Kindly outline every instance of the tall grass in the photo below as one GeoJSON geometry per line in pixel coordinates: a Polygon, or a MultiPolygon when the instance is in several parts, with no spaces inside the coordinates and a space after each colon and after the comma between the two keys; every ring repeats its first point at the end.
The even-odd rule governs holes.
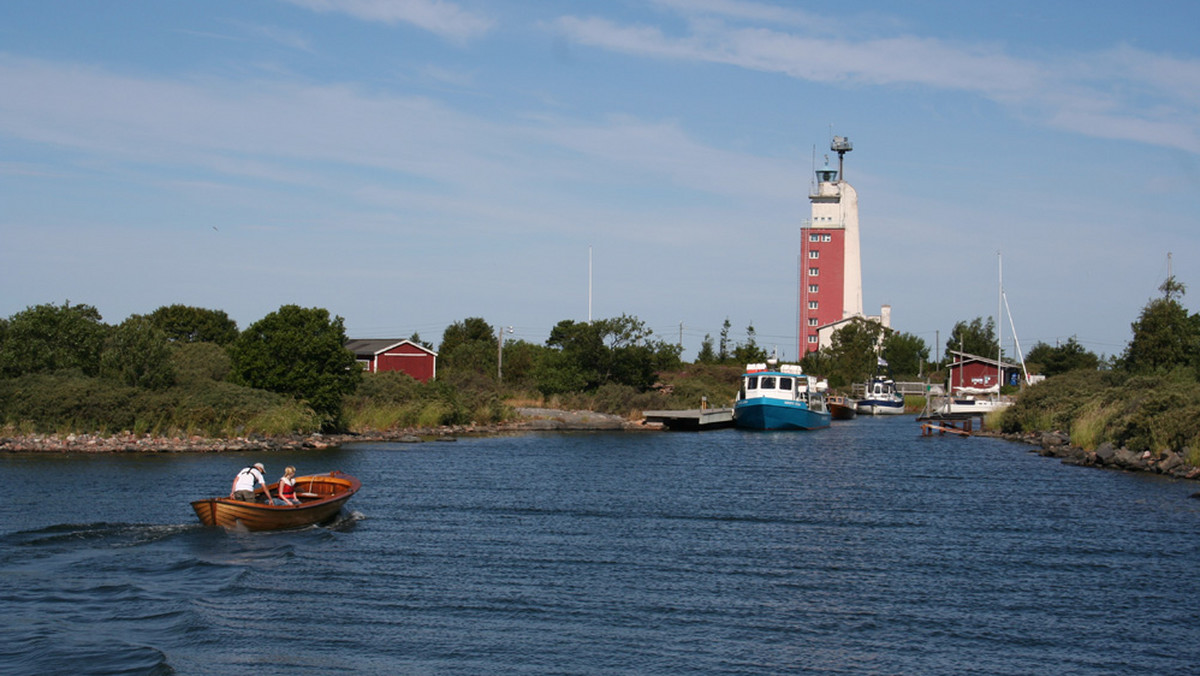
{"type": "Polygon", "coordinates": [[[1102,400],[1094,400],[1082,407],[1072,424],[1070,430],[1070,439],[1072,444],[1089,451],[1094,450],[1107,439],[1106,434],[1107,428],[1119,411],[1104,404],[1102,400]]]}

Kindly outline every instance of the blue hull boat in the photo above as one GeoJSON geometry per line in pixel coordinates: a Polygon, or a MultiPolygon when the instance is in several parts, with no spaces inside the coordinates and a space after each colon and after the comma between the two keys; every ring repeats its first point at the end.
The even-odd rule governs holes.
{"type": "Polygon", "coordinates": [[[777,370],[764,364],[750,364],[742,378],[742,383],[734,409],[734,423],[738,428],[762,430],[811,430],[830,426],[831,415],[822,392],[818,391],[815,379],[804,375],[798,366],[784,365],[777,370]]]}
{"type": "Polygon", "coordinates": [[[736,402],[734,413],[736,426],[745,429],[772,430],[812,430],[830,426],[831,414],[827,411],[823,413],[812,410],[800,403],[768,399],[758,399],[747,401],[736,402]]]}

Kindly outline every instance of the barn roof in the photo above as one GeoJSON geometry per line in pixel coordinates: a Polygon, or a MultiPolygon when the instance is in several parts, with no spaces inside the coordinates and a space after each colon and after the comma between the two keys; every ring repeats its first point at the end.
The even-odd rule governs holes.
{"type": "Polygon", "coordinates": [[[358,357],[364,358],[372,357],[405,344],[411,345],[433,356],[438,355],[434,351],[408,339],[349,339],[344,346],[358,357]]]}
{"type": "Polygon", "coordinates": [[[1000,362],[995,359],[958,351],[950,350],[949,353],[958,356],[957,360],[951,364],[952,367],[961,365],[970,362],[978,362],[993,366],[1002,366],[1006,368],[1019,368],[1019,365],[1007,362],[1000,362]]]}

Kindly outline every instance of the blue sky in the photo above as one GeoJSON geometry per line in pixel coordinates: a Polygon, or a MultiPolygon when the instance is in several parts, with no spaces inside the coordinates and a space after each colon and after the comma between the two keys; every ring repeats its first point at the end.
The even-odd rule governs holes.
{"type": "Polygon", "coordinates": [[[174,303],[224,310],[243,328],[285,304],[324,308],[344,318],[350,337],[407,337],[415,332],[436,344],[447,325],[471,316],[514,329],[513,337],[541,343],[559,320],[635,315],[666,340],[683,339],[686,359],[729,318],[737,341],[753,323],[760,344],[795,357],[797,258],[813,163],[822,164],[831,132],[852,139],[845,175],[859,192],[866,311],[891,304],[894,328],[943,344],[955,322],[997,312],[997,251],[1003,254],[1004,285],[1022,347],[1074,337],[1097,354],[1121,353],[1130,336],[1130,324],[1166,277],[1169,252],[1176,279],[1195,289],[1183,302],[1195,310],[1200,278],[1200,49],[1195,40],[1200,4],[1089,2],[1087,12],[1070,3],[858,2],[833,13],[830,3],[652,0],[643,2],[304,0],[67,3],[9,0],[0,14],[0,317],[40,303],[85,303],[97,307],[109,324],[174,303]]]}

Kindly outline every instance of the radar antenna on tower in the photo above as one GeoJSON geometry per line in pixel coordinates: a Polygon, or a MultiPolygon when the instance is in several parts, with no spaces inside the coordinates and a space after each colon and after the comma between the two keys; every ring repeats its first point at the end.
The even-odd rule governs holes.
{"type": "Polygon", "coordinates": [[[838,175],[841,181],[845,181],[844,170],[844,154],[853,150],[853,146],[851,142],[847,137],[839,136],[833,136],[830,149],[838,153],[839,161],[839,166],[838,175]]]}

